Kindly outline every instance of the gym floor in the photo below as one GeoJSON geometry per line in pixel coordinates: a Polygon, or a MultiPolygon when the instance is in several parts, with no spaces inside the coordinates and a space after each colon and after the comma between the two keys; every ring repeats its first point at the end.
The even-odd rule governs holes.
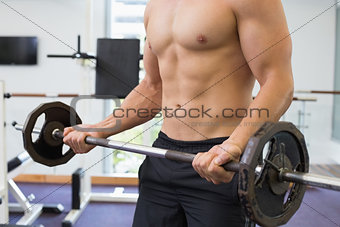
{"type": "MultiPolygon", "coordinates": [[[[303,200],[301,207],[286,226],[293,227],[309,226],[310,227],[325,227],[340,226],[340,200],[339,193],[334,191],[317,188],[308,188],[303,200]]],[[[47,203],[60,203],[66,208],[62,214],[44,214],[40,216],[34,224],[41,224],[47,227],[60,227],[62,221],[71,208],[71,185],[66,185],[62,186],[58,184],[19,183],[18,185],[25,195],[34,194],[36,198],[34,202],[47,203]],[[46,198],[42,200],[45,196],[46,198]]],[[[106,226],[129,227],[131,226],[135,208],[135,204],[111,203],[90,203],[74,226],[76,227],[91,226],[106,226]]],[[[113,186],[96,186],[91,187],[94,192],[113,192],[113,186]]],[[[20,214],[16,213],[10,213],[10,223],[14,223],[20,218],[20,214]]],[[[137,187],[125,187],[126,192],[137,192],[137,187]]],[[[10,202],[14,202],[14,198],[10,197],[10,202]]]]}
{"type": "MultiPolygon", "coordinates": [[[[42,203],[46,204],[51,203],[60,203],[65,207],[64,212],[60,214],[43,214],[32,224],[36,225],[41,224],[47,227],[60,227],[63,220],[71,209],[71,185],[50,184],[30,183],[18,183],[19,187],[25,195],[34,194],[36,198],[32,203],[42,203]]],[[[86,208],[74,226],[76,227],[91,226],[108,226],[127,227],[132,225],[132,221],[135,208],[135,204],[124,203],[90,203],[86,208]]],[[[113,186],[101,186],[92,186],[92,192],[107,192],[105,193],[113,192],[114,188],[113,186]]],[[[21,215],[20,213],[10,213],[10,223],[13,224],[20,219],[21,215]]],[[[126,192],[134,193],[138,191],[136,187],[128,187],[124,186],[126,192]]],[[[15,202],[14,198],[10,194],[9,202],[15,202]]]]}

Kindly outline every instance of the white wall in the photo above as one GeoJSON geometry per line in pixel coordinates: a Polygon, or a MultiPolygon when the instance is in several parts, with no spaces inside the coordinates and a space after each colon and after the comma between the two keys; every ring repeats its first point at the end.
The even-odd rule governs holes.
{"type": "MultiPolygon", "coordinates": [[[[289,28],[291,32],[298,30],[292,34],[293,46],[293,55],[292,59],[295,84],[295,90],[333,90],[335,45],[336,8],[334,7],[316,18],[303,27],[299,29],[298,28],[310,20],[335,3],[335,0],[325,0],[321,1],[317,0],[284,0],[283,2],[288,22],[289,28]]],[[[305,134],[309,147],[310,159],[312,163],[335,162],[340,162],[340,144],[331,140],[332,112],[332,105],[333,95],[316,95],[296,94],[296,96],[311,97],[316,97],[319,101],[306,104],[306,109],[310,116],[306,116],[306,122],[309,128],[305,130],[305,134]]],[[[301,108],[302,103],[294,102],[287,115],[287,120],[297,121],[297,109],[301,108]]]]}
{"type": "MultiPolygon", "coordinates": [[[[5,80],[7,92],[50,93],[75,93],[86,94],[93,93],[94,75],[94,69],[81,66],[77,61],[70,59],[63,59],[47,58],[46,54],[73,54],[77,48],[77,34],[81,35],[82,39],[82,51],[91,52],[95,52],[97,38],[101,38],[105,36],[104,22],[105,17],[104,10],[104,0],[89,1],[79,0],[60,0],[56,1],[52,0],[9,0],[4,2],[9,5],[11,9],[4,4],[0,3],[0,36],[38,36],[38,65],[34,66],[0,66],[0,80],[5,80]],[[20,15],[14,11],[19,11],[20,15]]],[[[14,120],[23,124],[28,113],[41,103],[55,100],[39,98],[11,98],[6,101],[6,106],[7,122],[10,123],[14,120]]],[[[53,173],[69,174],[80,165],[88,166],[92,165],[94,161],[101,158],[101,152],[94,152],[86,159],[79,157],[72,160],[66,165],[55,168],[50,168],[37,164],[33,164],[27,169],[27,173],[42,173],[46,174],[53,173]]],[[[22,138],[21,134],[9,126],[6,131],[7,133],[7,155],[9,159],[14,157],[23,150],[22,138]]],[[[101,172],[102,166],[98,164],[88,172],[101,172]]],[[[85,116],[80,113],[84,121],[89,121],[90,110],[85,116]]],[[[63,99],[64,103],[69,103],[71,99],[63,99]]]]}

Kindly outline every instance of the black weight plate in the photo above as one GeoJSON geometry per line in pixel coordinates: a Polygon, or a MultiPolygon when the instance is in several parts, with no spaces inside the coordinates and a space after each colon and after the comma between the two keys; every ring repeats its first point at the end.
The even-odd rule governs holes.
{"type": "Polygon", "coordinates": [[[239,189],[239,195],[241,203],[245,211],[246,215],[260,225],[265,226],[277,226],[285,224],[295,213],[300,206],[307,186],[300,184],[293,184],[292,188],[283,194],[274,193],[271,189],[270,182],[271,177],[269,176],[268,171],[272,167],[263,160],[263,150],[268,141],[269,143],[269,150],[265,158],[271,162],[278,155],[285,155],[291,163],[285,167],[302,172],[308,172],[309,164],[309,160],[306,146],[303,134],[291,123],[285,122],[272,123],[266,122],[250,139],[242,157],[240,162],[239,189]],[[256,167],[262,166],[261,171],[256,174],[256,167]]]}
{"type": "Polygon", "coordinates": [[[51,166],[55,166],[63,164],[67,162],[74,156],[74,152],[70,149],[63,154],[62,149],[64,144],[60,141],[56,141],[56,143],[51,142],[50,134],[47,138],[45,133],[52,130],[50,128],[53,124],[62,130],[63,128],[75,125],[76,124],[81,124],[81,120],[73,108],[63,103],[59,102],[52,102],[40,105],[29,114],[23,127],[23,134],[24,146],[28,153],[29,153],[33,160],[44,165],[51,166]],[[45,114],[45,118],[44,123],[38,138],[34,143],[32,137],[32,132],[35,126],[37,119],[43,114],[45,114]],[[56,124],[52,122],[59,122],[56,124]]]}
{"type": "Polygon", "coordinates": [[[63,144],[63,139],[61,138],[57,138],[54,136],[53,135],[54,130],[59,129],[57,130],[63,131],[64,129],[64,125],[60,122],[54,121],[50,121],[52,122],[46,122],[48,123],[44,124],[42,132],[43,134],[44,141],[50,146],[55,147],[63,144]]]}
{"type": "MultiPolygon", "coordinates": [[[[278,178],[278,173],[277,169],[273,168],[269,168],[267,173],[269,178],[268,180],[270,187],[270,188],[274,194],[281,195],[286,193],[289,188],[291,182],[281,181],[279,176],[278,178]]],[[[270,159],[274,165],[279,166],[277,167],[283,168],[287,170],[292,170],[294,169],[288,157],[282,153],[283,154],[279,154],[270,159]]]]}

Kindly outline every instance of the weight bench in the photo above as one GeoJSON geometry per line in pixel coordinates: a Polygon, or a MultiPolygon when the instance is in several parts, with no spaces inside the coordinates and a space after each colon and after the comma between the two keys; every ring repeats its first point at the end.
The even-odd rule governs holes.
{"type": "Polygon", "coordinates": [[[33,194],[30,194],[27,198],[23,193],[17,185],[12,179],[21,173],[22,173],[25,168],[33,162],[33,161],[30,157],[27,152],[23,152],[16,157],[7,162],[8,174],[7,173],[8,188],[10,192],[18,203],[8,203],[9,212],[22,213],[23,211],[24,215],[15,223],[18,225],[22,225],[27,226],[32,224],[43,212],[50,213],[56,213],[58,214],[63,212],[64,208],[62,204],[39,204],[31,203],[35,198],[33,194]]]}
{"type": "Polygon", "coordinates": [[[113,193],[97,193],[91,192],[91,180],[89,176],[85,172],[83,168],[78,168],[72,175],[72,209],[65,218],[62,223],[62,227],[70,227],[74,225],[81,215],[82,213],[90,202],[111,202],[132,203],[136,203],[138,198],[138,193],[124,193],[124,187],[115,187],[113,193]]]}

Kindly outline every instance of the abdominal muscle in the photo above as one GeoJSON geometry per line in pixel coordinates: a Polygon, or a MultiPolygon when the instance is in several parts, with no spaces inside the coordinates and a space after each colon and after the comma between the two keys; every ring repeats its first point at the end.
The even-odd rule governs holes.
{"type": "Polygon", "coordinates": [[[248,107],[252,100],[252,91],[254,84],[254,78],[239,49],[225,49],[198,51],[189,51],[177,46],[171,54],[171,50],[159,57],[160,72],[162,80],[162,117],[164,117],[162,128],[161,130],[173,139],[189,141],[204,140],[209,138],[224,137],[229,136],[241,121],[248,107]]]}

